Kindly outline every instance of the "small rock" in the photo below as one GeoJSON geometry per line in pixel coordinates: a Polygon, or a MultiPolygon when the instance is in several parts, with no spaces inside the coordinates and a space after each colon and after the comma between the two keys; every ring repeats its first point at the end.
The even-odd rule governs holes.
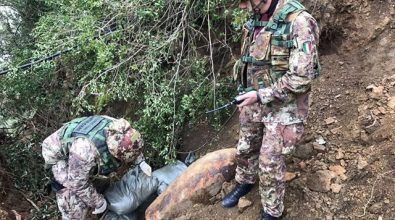
{"type": "Polygon", "coordinates": [[[238,206],[238,211],[241,213],[245,211],[248,207],[252,206],[253,202],[252,204],[252,201],[249,200],[244,197],[242,197],[239,199],[238,206]]]}
{"type": "Polygon", "coordinates": [[[384,92],[384,88],[383,86],[379,86],[377,87],[373,85],[369,85],[366,89],[371,91],[370,96],[371,98],[378,99],[383,96],[384,92]]]}
{"type": "Polygon", "coordinates": [[[322,192],[327,192],[331,189],[330,187],[332,176],[331,171],[327,170],[320,170],[313,174],[311,174],[308,176],[307,185],[308,188],[313,191],[322,192]]]}
{"type": "Polygon", "coordinates": [[[328,162],[332,163],[336,163],[337,162],[336,159],[335,155],[334,155],[331,153],[330,152],[327,156],[327,158],[328,162]]]}
{"type": "Polygon", "coordinates": [[[336,176],[340,176],[344,174],[345,174],[346,170],[342,166],[338,165],[333,165],[329,167],[329,170],[333,172],[336,176]]]}
{"type": "Polygon", "coordinates": [[[329,125],[337,122],[337,121],[334,117],[330,117],[324,120],[326,125],[329,125]]]}
{"type": "Polygon", "coordinates": [[[363,169],[368,165],[368,162],[366,161],[361,157],[359,157],[357,166],[358,170],[362,170],[363,169]]]}
{"type": "Polygon", "coordinates": [[[332,184],[331,187],[331,191],[335,193],[339,193],[342,187],[340,184],[332,184]]]}
{"type": "Polygon", "coordinates": [[[314,165],[313,163],[314,169],[315,171],[322,170],[327,170],[328,168],[326,163],[319,161],[315,160],[317,161],[314,161],[314,165]]]}
{"type": "Polygon", "coordinates": [[[344,63],[345,62],[340,61],[338,62],[341,67],[344,63]]]}
{"type": "Polygon", "coordinates": [[[334,157],[338,160],[345,158],[344,157],[344,152],[343,154],[342,150],[339,149],[337,152],[336,157],[334,157]]]}
{"type": "Polygon", "coordinates": [[[363,143],[369,143],[370,139],[369,136],[365,133],[367,132],[360,132],[360,137],[363,143]]]}
{"type": "Polygon", "coordinates": [[[329,131],[333,134],[338,134],[340,131],[342,127],[340,126],[341,127],[334,128],[329,131]]]}
{"type": "Polygon", "coordinates": [[[384,203],[387,204],[391,203],[390,202],[390,200],[386,198],[385,200],[384,198],[384,203]]]}
{"type": "Polygon", "coordinates": [[[382,213],[382,210],[381,212],[383,204],[380,202],[379,202],[372,204],[368,209],[368,210],[370,213],[377,214],[382,213]]]}
{"type": "Polygon", "coordinates": [[[323,145],[319,144],[315,142],[313,144],[313,148],[318,151],[321,152],[325,152],[326,151],[326,147],[323,145]]]}
{"type": "Polygon", "coordinates": [[[284,180],[287,182],[289,182],[296,178],[297,174],[292,172],[286,172],[285,175],[284,180]]]}
{"type": "Polygon", "coordinates": [[[394,109],[395,107],[395,96],[393,96],[389,98],[387,104],[387,106],[391,108],[392,109],[394,109]]]}
{"type": "Polygon", "coordinates": [[[300,167],[303,171],[306,167],[306,163],[303,161],[302,160],[299,164],[300,167]]]}
{"type": "Polygon", "coordinates": [[[316,139],[316,143],[320,144],[321,145],[325,145],[326,143],[326,142],[322,136],[320,136],[316,139]]]}
{"type": "Polygon", "coordinates": [[[373,109],[372,112],[374,115],[380,115],[381,113],[379,109],[373,109]]]}
{"type": "Polygon", "coordinates": [[[303,144],[297,147],[296,147],[295,151],[293,155],[298,158],[303,159],[309,159],[313,154],[313,144],[311,143],[305,143],[307,144],[303,144]]]}
{"type": "Polygon", "coordinates": [[[379,107],[378,109],[381,113],[382,114],[386,114],[386,111],[384,107],[379,107]]]}
{"type": "Polygon", "coordinates": [[[344,167],[347,165],[345,161],[344,160],[340,160],[340,164],[343,168],[344,167]]]}

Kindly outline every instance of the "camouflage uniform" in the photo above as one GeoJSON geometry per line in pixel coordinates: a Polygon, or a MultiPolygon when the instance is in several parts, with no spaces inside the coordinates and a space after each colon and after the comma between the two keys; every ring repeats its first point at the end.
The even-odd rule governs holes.
{"type": "MultiPolygon", "coordinates": [[[[56,193],[59,210],[62,214],[62,219],[84,219],[87,212],[88,208],[96,208],[102,206],[105,201],[103,195],[99,194],[93,186],[89,178],[93,176],[92,170],[101,164],[100,156],[94,143],[89,139],[85,137],[77,137],[73,139],[68,151],[68,157],[62,153],[62,140],[60,136],[63,127],[45,139],[42,145],[42,152],[46,165],[50,166],[54,177],[56,181],[65,187],[56,193]]],[[[105,128],[106,134],[106,141],[108,149],[111,154],[122,161],[132,162],[141,154],[142,148],[141,138],[138,132],[131,128],[129,123],[123,119],[116,119],[105,117],[113,121],[105,128]],[[133,147],[127,149],[123,148],[125,142],[133,147]]]]}
{"type": "MultiPolygon", "coordinates": [[[[262,204],[265,212],[276,217],[281,216],[284,209],[283,202],[285,190],[284,176],[285,172],[285,164],[281,154],[290,153],[303,134],[303,126],[307,116],[309,105],[310,84],[316,74],[314,63],[318,58],[317,50],[310,50],[317,47],[319,40],[319,29],[316,21],[308,12],[302,11],[293,18],[290,31],[291,38],[294,43],[294,48],[290,49],[289,59],[286,72],[275,80],[267,83],[265,88],[259,88],[258,103],[243,107],[240,116],[240,136],[238,144],[236,157],[238,165],[236,169],[236,181],[242,184],[255,182],[256,172],[259,168],[260,191],[262,204]]],[[[270,58],[270,54],[276,53],[276,47],[271,45],[265,37],[265,27],[255,32],[254,40],[249,48],[250,56],[264,61],[259,56],[270,58]]],[[[247,74],[247,86],[258,87],[257,78],[273,78],[269,65],[255,65],[253,63],[248,65],[247,74]]],[[[289,0],[285,0],[279,0],[274,16],[289,0]]]]}

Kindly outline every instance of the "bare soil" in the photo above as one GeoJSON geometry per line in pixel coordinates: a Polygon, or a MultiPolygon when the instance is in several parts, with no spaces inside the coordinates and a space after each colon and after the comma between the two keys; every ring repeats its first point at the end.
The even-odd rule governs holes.
{"type": "MultiPolygon", "coordinates": [[[[313,84],[312,100],[310,114],[304,137],[293,157],[286,158],[288,173],[295,178],[287,182],[285,205],[286,209],[282,219],[395,219],[395,148],[393,142],[395,131],[393,127],[395,120],[395,27],[394,19],[395,1],[375,1],[349,0],[342,1],[304,1],[311,8],[317,7],[315,15],[323,26],[321,45],[320,50],[323,73],[313,84]],[[326,141],[325,145],[319,145],[316,140],[320,138],[326,141]],[[321,177],[316,173],[328,173],[328,177],[321,177]]],[[[211,204],[196,204],[176,219],[260,219],[261,205],[257,184],[245,198],[253,204],[244,210],[238,207],[224,210],[221,205],[221,196],[216,197],[211,204]]],[[[211,143],[198,152],[202,155],[225,147],[235,147],[238,139],[238,116],[236,112],[231,120],[218,135],[210,134],[215,137],[211,143]]],[[[202,146],[207,140],[194,136],[183,142],[186,149],[202,146]]],[[[208,127],[204,125],[192,129],[191,134],[207,134],[208,127]]],[[[224,184],[224,192],[235,183],[224,184]]]]}
{"type": "MultiPolygon", "coordinates": [[[[391,0],[372,1],[368,0],[325,0],[307,1],[303,2],[308,6],[322,26],[322,36],[320,48],[322,68],[322,74],[313,84],[311,110],[303,141],[298,146],[295,156],[286,158],[289,175],[285,201],[286,210],[282,219],[384,219],[395,219],[395,148],[393,143],[395,132],[393,126],[395,119],[395,2],[391,0]],[[318,139],[325,140],[325,144],[318,144],[318,139]]],[[[213,151],[224,148],[235,147],[238,139],[238,113],[234,112],[233,116],[219,133],[205,124],[194,127],[183,137],[182,150],[187,151],[198,149],[197,154],[201,156],[213,151]]],[[[209,204],[196,204],[178,217],[179,220],[188,219],[259,219],[261,206],[257,183],[246,199],[253,203],[242,211],[239,207],[228,209],[221,208],[221,195],[213,198],[209,204]]],[[[33,208],[20,193],[12,191],[6,170],[0,158],[0,219],[16,219],[13,210],[29,220],[28,210],[33,208]]],[[[224,184],[224,192],[232,187],[232,182],[224,184]]]]}

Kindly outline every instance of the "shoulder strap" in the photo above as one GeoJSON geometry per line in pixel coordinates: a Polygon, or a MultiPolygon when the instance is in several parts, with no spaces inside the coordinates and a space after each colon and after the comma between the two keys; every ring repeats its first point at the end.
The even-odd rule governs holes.
{"type": "Polygon", "coordinates": [[[65,124],[60,134],[60,137],[62,145],[62,151],[63,155],[67,156],[69,152],[69,147],[74,138],[79,137],[85,137],[94,143],[99,154],[101,162],[99,168],[99,173],[103,175],[110,173],[120,166],[120,164],[110,153],[107,146],[104,128],[108,126],[108,125],[112,120],[99,116],[91,116],[89,117],[84,117],[75,119],[65,124]]]}
{"type": "Polygon", "coordinates": [[[112,121],[100,116],[91,116],[89,117],[83,117],[75,119],[65,124],[62,129],[60,133],[60,138],[62,146],[62,152],[64,155],[68,155],[68,149],[70,144],[74,139],[75,137],[79,137],[83,136],[91,140],[96,146],[100,146],[105,144],[104,128],[112,121]]]}
{"type": "Polygon", "coordinates": [[[287,16],[292,13],[299,11],[301,12],[302,11],[306,10],[304,6],[299,2],[295,0],[294,0],[285,4],[272,18],[267,25],[268,32],[269,31],[274,32],[278,29],[280,25],[287,23],[291,22],[289,21],[287,21],[287,16]]]}
{"type": "Polygon", "coordinates": [[[69,152],[69,143],[71,143],[72,139],[72,135],[73,131],[78,125],[81,121],[85,120],[88,117],[81,117],[79,118],[73,119],[72,121],[65,123],[62,129],[59,134],[60,140],[62,147],[61,146],[62,152],[63,156],[67,156],[69,152]]]}
{"type": "Polygon", "coordinates": [[[72,133],[72,137],[82,136],[86,136],[96,144],[100,144],[95,142],[101,142],[105,141],[104,130],[104,129],[112,120],[99,116],[90,116],[84,120],[79,123],[74,129],[72,133]]]}

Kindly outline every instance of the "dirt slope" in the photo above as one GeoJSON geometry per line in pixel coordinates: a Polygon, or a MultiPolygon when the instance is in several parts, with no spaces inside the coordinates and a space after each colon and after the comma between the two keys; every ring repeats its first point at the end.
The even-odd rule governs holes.
{"type": "MultiPolygon", "coordinates": [[[[304,1],[310,8],[315,10],[315,14],[323,25],[321,52],[321,59],[323,70],[321,77],[314,82],[311,110],[304,141],[300,143],[294,157],[287,158],[287,168],[289,172],[285,202],[286,208],[285,219],[395,219],[395,148],[392,142],[394,138],[395,108],[395,44],[394,1],[377,1],[349,0],[347,1],[304,1]],[[327,143],[319,145],[317,139],[327,143]]],[[[213,198],[211,204],[197,204],[177,219],[258,219],[261,208],[257,184],[252,192],[247,195],[244,204],[248,208],[223,209],[220,203],[223,194],[213,198]]],[[[234,147],[237,142],[238,123],[236,114],[210,146],[199,153],[201,154],[225,147],[234,147]]],[[[184,147],[199,146],[207,140],[196,139],[184,142],[184,147]]],[[[225,192],[234,183],[230,183],[223,186],[225,192]]],[[[197,131],[206,129],[196,128],[197,131]]]]}

